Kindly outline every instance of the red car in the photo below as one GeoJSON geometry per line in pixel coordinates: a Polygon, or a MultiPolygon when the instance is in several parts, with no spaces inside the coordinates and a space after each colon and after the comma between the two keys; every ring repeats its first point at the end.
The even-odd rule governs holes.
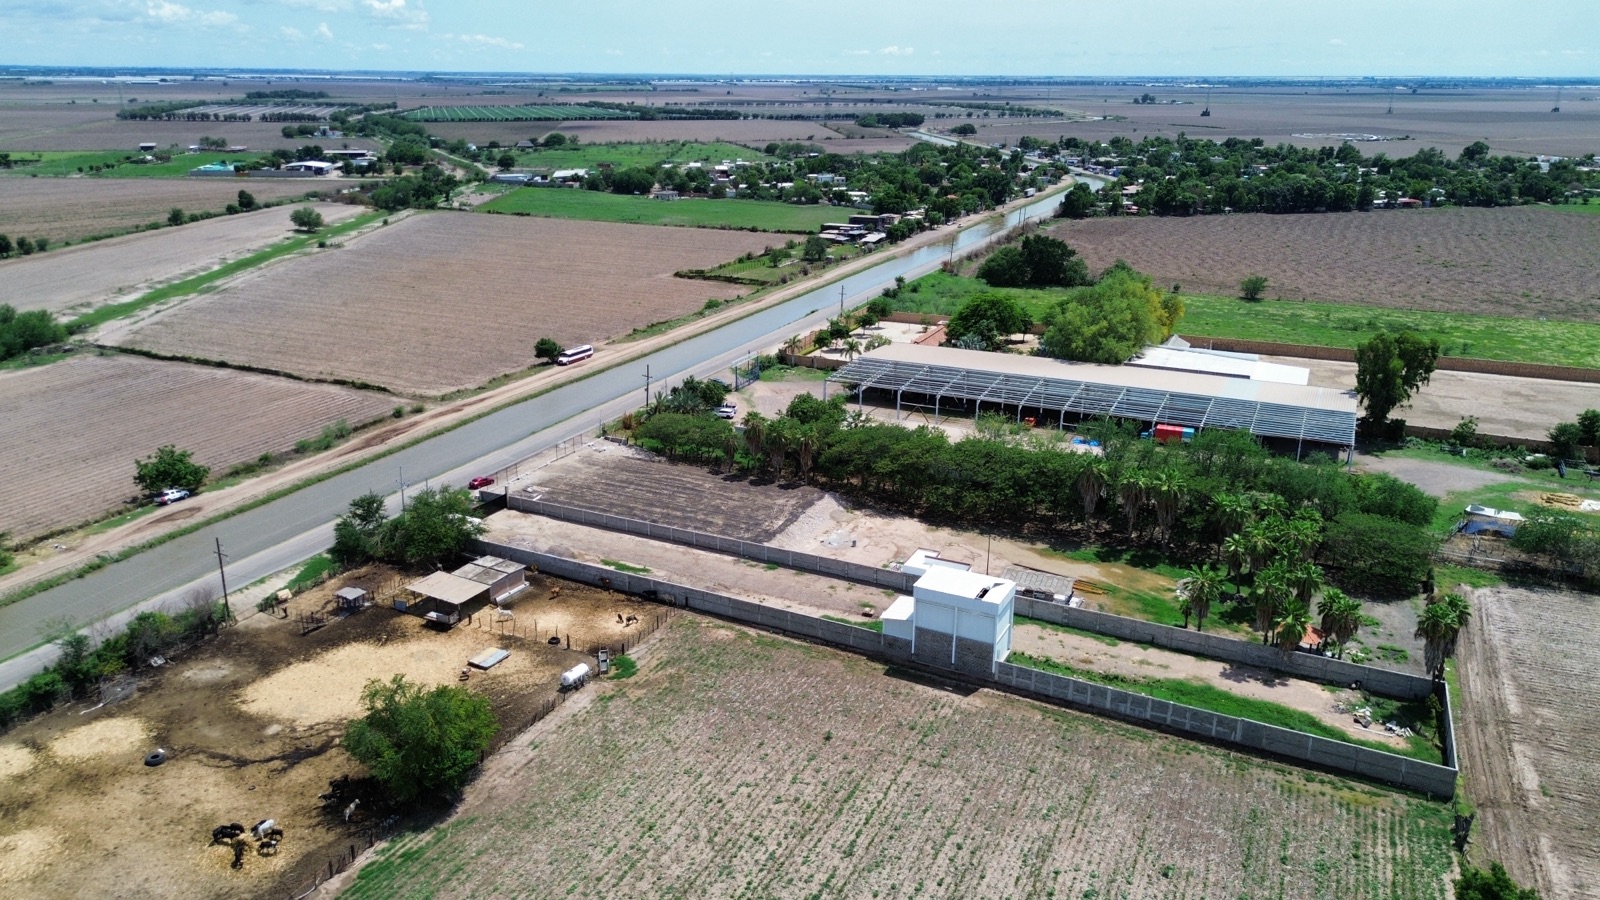
{"type": "Polygon", "coordinates": [[[468,483],[468,488],[474,490],[489,486],[495,484],[495,478],[491,476],[479,476],[471,479],[468,483]]]}

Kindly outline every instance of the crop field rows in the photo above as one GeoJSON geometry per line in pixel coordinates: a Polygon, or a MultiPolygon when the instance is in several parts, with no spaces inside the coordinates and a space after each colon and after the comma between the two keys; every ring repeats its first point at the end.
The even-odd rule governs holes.
{"type": "MultiPolygon", "coordinates": [[[[0,436],[0,530],[18,539],[82,522],[113,509],[138,491],[133,483],[134,461],[169,443],[194,451],[195,461],[218,470],[232,464],[253,460],[262,453],[287,451],[297,439],[315,436],[323,427],[344,418],[352,426],[380,417],[392,406],[392,398],[326,385],[309,385],[261,375],[118,355],[85,355],[50,365],[0,374],[0,407],[7,423],[0,436]]],[[[156,518],[183,519],[192,508],[179,504],[156,518]]]]}
{"type": "MultiPolygon", "coordinates": [[[[527,187],[512,191],[484,205],[482,211],[564,219],[578,219],[648,225],[751,229],[796,234],[814,233],[825,223],[843,218],[838,207],[818,205],[798,205],[769,201],[726,199],[721,200],[693,198],[670,201],[592,191],[538,187],[527,187]]],[[[781,238],[768,243],[782,243],[781,238]]]]}
{"type": "Polygon", "coordinates": [[[1058,224],[1050,232],[1078,249],[1094,272],[1122,258],[1164,287],[1176,283],[1187,291],[1235,296],[1244,277],[1261,274],[1269,279],[1265,297],[1600,323],[1600,287],[1592,276],[1600,267],[1600,219],[1531,207],[1289,215],[1260,214],[1177,218],[1101,218],[1058,224]]]}
{"type": "Polygon", "coordinates": [[[397,392],[432,396],[483,384],[496,376],[532,366],[534,341],[546,334],[564,345],[599,344],[640,326],[697,311],[710,298],[726,299],[741,293],[736,286],[672,277],[674,271],[715,265],[772,243],[772,237],[744,232],[658,228],[444,212],[423,213],[349,241],[340,250],[291,260],[158,315],[121,342],[165,354],[242,364],[320,379],[381,385],[397,392]]]}
{"type": "Polygon", "coordinates": [[[242,187],[262,202],[304,196],[306,185],[261,180],[244,184],[231,179],[197,179],[175,180],[158,179],[0,178],[0,230],[12,235],[42,236],[57,242],[118,231],[154,222],[163,224],[172,206],[191,212],[220,212],[230,203],[235,203],[242,187]]]}
{"type": "Polygon", "coordinates": [[[633,115],[622,111],[575,105],[546,105],[524,106],[491,105],[479,106],[422,107],[402,113],[402,117],[416,122],[539,121],[633,119],[633,115]]]}
{"type": "Polygon", "coordinates": [[[213,104],[189,108],[179,111],[178,115],[199,114],[224,115],[244,115],[259,116],[269,114],[291,114],[315,116],[325,118],[345,107],[339,105],[317,104],[213,104]]]}
{"type": "Polygon", "coordinates": [[[991,693],[941,689],[858,658],[685,616],[659,639],[638,676],[536,739],[519,757],[493,761],[452,822],[433,833],[402,838],[360,873],[348,897],[467,896],[812,897],[1217,898],[1443,898],[1450,857],[1443,807],[991,693]]]}

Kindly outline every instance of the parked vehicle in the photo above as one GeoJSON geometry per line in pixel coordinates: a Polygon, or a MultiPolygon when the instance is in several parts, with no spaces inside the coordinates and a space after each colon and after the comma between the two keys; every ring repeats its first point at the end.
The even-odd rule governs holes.
{"type": "Polygon", "coordinates": [[[723,419],[731,420],[737,417],[737,406],[732,403],[724,403],[715,410],[716,416],[723,419]]]}
{"type": "Polygon", "coordinates": [[[556,364],[560,366],[570,365],[592,357],[595,349],[590,345],[585,344],[564,350],[556,359],[556,364]]]}
{"type": "Polygon", "coordinates": [[[155,499],[155,504],[159,506],[165,506],[186,499],[192,495],[188,490],[173,488],[169,488],[157,495],[155,499]]]}
{"type": "Polygon", "coordinates": [[[471,479],[468,483],[468,488],[474,490],[490,486],[494,484],[496,480],[493,476],[479,476],[471,479]]]}

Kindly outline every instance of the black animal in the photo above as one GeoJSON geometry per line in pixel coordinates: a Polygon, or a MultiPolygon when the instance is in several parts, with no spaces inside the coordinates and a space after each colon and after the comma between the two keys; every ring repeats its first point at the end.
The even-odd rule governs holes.
{"type": "Polygon", "coordinates": [[[1470,834],[1476,813],[1473,813],[1465,816],[1458,814],[1454,817],[1453,833],[1455,849],[1460,853],[1464,853],[1470,838],[1470,834]]]}
{"type": "Polygon", "coordinates": [[[231,866],[235,870],[243,868],[243,861],[247,845],[243,840],[235,839],[233,846],[234,857],[231,866]]]}
{"type": "Polygon", "coordinates": [[[258,855],[265,856],[275,855],[278,851],[279,839],[262,840],[258,847],[258,855]]]}
{"type": "Polygon", "coordinates": [[[215,827],[212,832],[212,845],[228,842],[244,834],[246,829],[242,824],[232,823],[215,827]]]}
{"type": "Polygon", "coordinates": [[[264,831],[261,838],[264,843],[269,841],[275,843],[281,841],[284,836],[284,828],[274,826],[264,831]]]}

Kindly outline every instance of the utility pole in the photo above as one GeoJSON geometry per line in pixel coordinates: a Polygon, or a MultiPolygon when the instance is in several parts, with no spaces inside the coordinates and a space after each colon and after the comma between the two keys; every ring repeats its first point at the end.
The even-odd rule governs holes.
{"type": "Polygon", "coordinates": [[[400,496],[402,503],[402,514],[405,510],[405,493],[406,483],[403,474],[403,465],[399,469],[399,476],[400,496]]]}
{"type": "Polygon", "coordinates": [[[841,282],[840,289],[840,318],[842,319],[845,313],[845,286],[841,282]]]}
{"type": "Polygon", "coordinates": [[[233,616],[226,579],[224,562],[227,557],[223,552],[219,536],[215,540],[215,553],[217,557],[222,589],[224,593],[224,602],[228,618],[232,620],[233,616]]]}
{"type": "Polygon", "coordinates": [[[650,366],[648,363],[646,367],[646,372],[643,376],[646,382],[644,393],[644,406],[648,408],[650,401],[651,375],[650,366]]]}

